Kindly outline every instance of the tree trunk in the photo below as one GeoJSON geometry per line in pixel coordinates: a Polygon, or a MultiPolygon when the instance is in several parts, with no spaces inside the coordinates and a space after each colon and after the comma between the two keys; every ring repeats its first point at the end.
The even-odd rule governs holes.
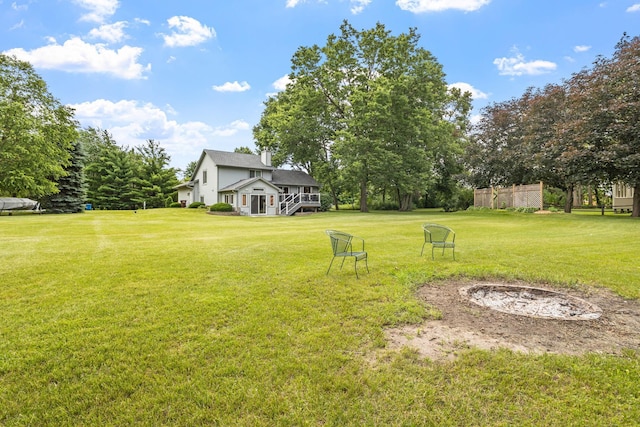
{"type": "Polygon", "coordinates": [[[565,202],[564,211],[566,213],[571,213],[572,209],[573,199],[573,188],[574,188],[572,184],[571,184],[567,186],[566,191],[566,198],[565,202]]]}
{"type": "Polygon", "coordinates": [[[405,194],[401,197],[399,197],[399,211],[408,211],[411,209],[412,203],[412,195],[410,194],[405,194]]]}
{"type": "Polygon", "coordinates": [[[360,212],[368,212],[367,199],[368,194],[367,187],[367,181],[362,181],[360,187],[360,212]]]}
{"type": "Polygon", "coordinates": [[[634,192],[633,199],[632,213],[631,217],[640,217],[640,184],[636,184],[633,188],[634,192]]]}
{"type": "Polygon", "coordinates": [[[339,200],[336,192],[332,190],[331,194],[332,194],[333,203],[336,211],[339,210],[339,200]]]}

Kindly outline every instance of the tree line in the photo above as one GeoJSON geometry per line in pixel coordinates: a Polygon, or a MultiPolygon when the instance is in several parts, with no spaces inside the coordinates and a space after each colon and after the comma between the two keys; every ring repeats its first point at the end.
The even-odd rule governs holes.
{"type": "Polygon", "coordinates": [[[81,129],[71,108],[63,105],[48,91],[46,83],[28,63],[0,53],[0,196],[33,198],[40,201],[43,208],[50,212],[81,212],[89,202],[98,209],[127,209],[163,207],[172,201],[173,187],[178,184],[177,170],[169,166],[170,158],[158,142],[150,139],[142,147],[124,148],[118,145],[107,131],[93,128],[81,129]]]}
{"type": "MultiPolygon", "coordinates": [[[[336,207],[346,200],[356,199],[361,211],[368,211],[371,200],[403,210],[430,205],[463,209],[471,187],[522,184],[540,180],[567,193],[565,211],[570,212],[573,189],[579,185],[606,187],[619,180],[634,188],[633,215],[640,216],[640,39],[624,35],[611,58],[598,57],[591,68],[582,70],[560,84],[528,89],[522,96],[485,107],[477,124],[470,126],[471,94],[448,86],[443,68],[429,51],[418,46],[420,38],[415,29],[394,37],[381,23],[371,29],[358,31],[344,20],[339,33],[328,36],[325,46],[302,46],[294,53],[287,88],[268,99],[253,133],[258,150],[271,149],[275,166],[286,164],[309,173],[321,183],[336,207]]],[[[48,91],[46,85],[28,63],[0,54],[0,196],[31,197],[53,206],[67,204],[66,211],[79,211],[86,202],[103,209],[129,209],[166,206],[171,201],[177,170],[169,167],[170,157],[154,139],[139,147],[121,148],[107,131],[93,128],[80,129],[70,108],[62,105],[48,91]]]]}
{"type": "Polygon", "coordinates": [[[565,192],[565,212],[571,212],[573,191],[578,185],[611,188],[613,183],[621,182],[634,188],[633,216],[640,216],[640,37],[631,38],[625,34],[617,44],[612,57],[598,57],[590,68],[586,68],[559,84],[550,84],[542,88],[528,88],[521,97],[492,104],[484,109],[480,120],[471,133],[466,157],[471,183],[479,187],[532,183],[540,180],[565,192]]]}

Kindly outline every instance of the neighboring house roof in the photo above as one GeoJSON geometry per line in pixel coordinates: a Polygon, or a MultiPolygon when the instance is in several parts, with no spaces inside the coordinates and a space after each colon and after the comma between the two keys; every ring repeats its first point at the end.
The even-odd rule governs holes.
{"type": "Polygon", "coordinates": [[[172,187],[173,189],[188,188],[190,189],[194,187],[194,181],[186,181],[188,182],[184,182],[172,187]]]}
{"type": "Polygon", "coordinates": [[[267,185],[278,191],[280,189],[272,183],[260,177],[256,177],[254,178],[244,179],[236,182],[223,188],[218,191],[222,192],[233,191],[237,191],[242,188],[246,186],[250,185],[258,181],[260,181],[266,185],[267,185]]]}
{"type": "Polygon", "coordinates": [[[275,185],[280,186],[304,186],[317,187],[319,186],[318,182],[305,172],[301,171],[293,170],[277,169],[272,172],[272,178],[271,182],[275,185]]]}
{"type": "Polygon", "coordinates": [[[213,160],[216,165],[221,166],[261,170],[273,170],[274,168],[263,164],[259,155],[232,152],[227,152],[215,150],[209,150],[207,149],[203,151],[213,160]]]}

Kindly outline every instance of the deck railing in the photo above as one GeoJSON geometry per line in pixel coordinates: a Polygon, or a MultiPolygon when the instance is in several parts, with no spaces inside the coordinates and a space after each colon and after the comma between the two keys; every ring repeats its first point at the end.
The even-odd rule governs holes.
{"type": "Polygon", "coordinates": [[[289,215],[297,211],[300,207],[309,206],[313,206],[317,207],[320,206],[320,193],[291,193],[289,194],[281,194],[280,196],[279,203],[280,213],[284,215],[289,215]]]}

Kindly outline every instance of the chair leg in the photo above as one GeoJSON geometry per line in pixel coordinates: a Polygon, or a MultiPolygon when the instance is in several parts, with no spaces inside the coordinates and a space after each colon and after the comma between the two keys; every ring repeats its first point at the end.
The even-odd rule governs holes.
{"type": "Polygon", "coordinates": [[[342,269],[345,261],[346,257],[342,257],[343,261],[342,261],[340,269],[342,269]]]}
{"type": "Polygon", "coordinates": [[[423,256],[424,246],[426,245],[426,241],[425,243],[423,243],[421,252],[420,256],[423,256]]]}
{"type": "Polygon", "coordinates": [[[358,280],[359,278],[357,268],[358,259],[356,258],[355,257],[354,266],[356,277],[358,280]]]}
{"type": "Polygon", "coordinates": [[[435,248],[432,244],[432,260],[436,259],[434,257],[434,250],[435,248]]]}
{"type": "Polygon", "coordinates": [[[330,265],[326,273],[326,275],[328,275],[331,268],[333,262],[335,258],[334,256],[331,261],[330,265]]]}

